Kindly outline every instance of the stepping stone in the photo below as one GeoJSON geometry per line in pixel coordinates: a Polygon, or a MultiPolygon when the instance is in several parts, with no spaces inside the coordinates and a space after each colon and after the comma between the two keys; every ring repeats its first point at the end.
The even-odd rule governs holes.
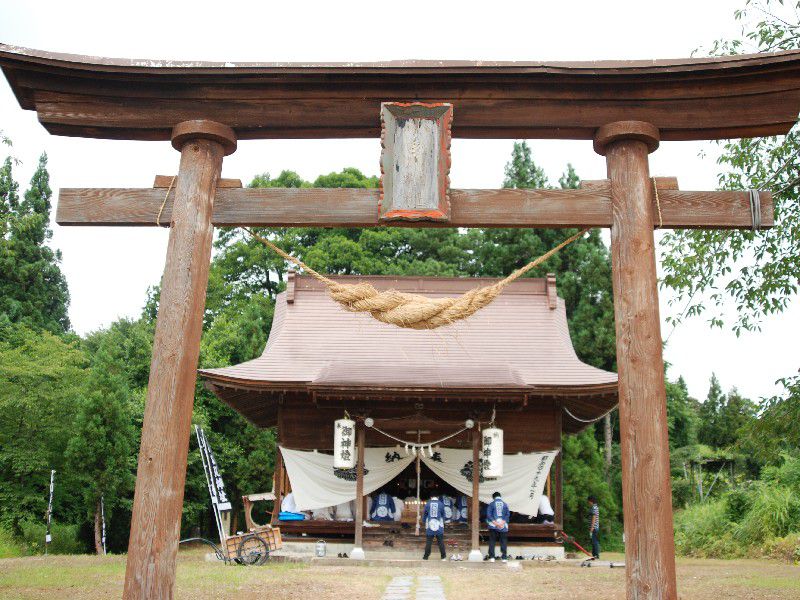
{"type": "Polygon", "coordinates": [[[411,589],[414,581],[412,576],[399,576],[393,578],[387,586],[382,597],[382,600],[410,600],[411,596],[411,589]]]}
{"type": "Polygon", "coordinates": [[[415,599],[418,600],[446,600],[440,576],[419,576],[415,599]]]}

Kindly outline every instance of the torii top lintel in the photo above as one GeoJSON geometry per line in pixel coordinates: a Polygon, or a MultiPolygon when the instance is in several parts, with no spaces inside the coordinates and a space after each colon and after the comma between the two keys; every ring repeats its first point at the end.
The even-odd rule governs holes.
{"type": "Polygon", "coordinates": [[[377,137],[380,133],[379,109],[382,101],[441,101],[454,103],[453,136],[469,138],[537,138],[592,139],[598,127],[619,120],[646,121],[658,127],[662,140],[689,140],[763,136],[786,133],[796,121],[800,105],[800,51],[719,57],[646,61],[545,62],[405,61],[374,63],[226,63],[112,59],[52,53],[0,44],[0,65],[23,109],[36,110],[40,121],[52,134],[110,139],[169,140],[173,125],[189,119],[209,119],[232,127],[239,139],[377,137]]]}

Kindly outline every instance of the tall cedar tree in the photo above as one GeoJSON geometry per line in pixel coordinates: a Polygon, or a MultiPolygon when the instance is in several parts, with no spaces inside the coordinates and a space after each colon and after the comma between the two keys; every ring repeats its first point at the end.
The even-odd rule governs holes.
{"type": "Polygon", "coordinates": [[[41,155],[37,168],[22,201],[18,199],[11,169],[11,159],[6,159],[0,172],[0,227],[3,234],[0,238],[0,317],[14,323],[21,323],[33,329],[43,329],[59,335],[70,329],[67,313],[69,297],[66,281],[60,269],[61,253],[50,248],[45,244],[52,236],[49,222],[52,192],[50,188],[46,154],[41,155]]]}
{"type": "Polygon", "coordinates": [[[125,500],[133,488],[134,442],[135,434],[132,427],[131,408],[131,393],[128,387],[124,364],[120,359],[112,329],[92,357],[92,364],[85,383],[85,388],[73,425],[73,433],[66,450],[67,467],[79,483],[88,512],[87,516],[94,529],[94,548],[98,555],[103,553],[101,538],[101,499],[103,499],[106,519],[110,518],[116,506],[125,500]]]}

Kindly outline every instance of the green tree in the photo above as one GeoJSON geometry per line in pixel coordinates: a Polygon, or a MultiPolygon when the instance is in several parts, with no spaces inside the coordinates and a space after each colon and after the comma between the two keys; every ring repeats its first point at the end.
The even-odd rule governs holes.
{"type": "MultiPolygon", "coordinates": [[[[723,311],[731,302],[737,308],[735,320],[730,324],[735,332],[759,329],[762,318],[781,312],[797,297],[800,269],[800,255],[797,251],[797,241],[800,236],[800,131],[796,125],[787,135],[721,142],[719,185],[724,189],[759,189],[772,191],[775,213],[775,228],[763,231],[681,230],[666,233],[663,239],[664,284],[676,291],[674,303],[682,308],[681,316],[705,316],[712,326],[725,326],[723,311]]],[[[781,0],[764,0],[757,2],[747,0],[734,16],[742,25],[742,35],[733,40],[717,40],[711,47],[710,54],[730,54],[800,49],[800,2],[785,2],[781,0]]],[[[784,393],[769,399],[757,429],[763,441],[794,440],[794,449],[799,447],[800,431],[800,375],[792,372],[780,380],[784,387],[784,393]]]]}
{"type": "Polygon", "coordinates": [[[21,534],[21,524],[27,520],[42,520],[45,511],[51,468],[57,471],[56,501],[61,522],[74,522],[79,507],[70,471],[64,468],[64,452],[71,434],[72,417],[76,412],[83,390],[83,376],[87,361],[77,341],[67,342],[47,332],[41,332],[6,322],[0,324],[0,524],[17,534],[21,534]]]}
{"type": "Polygon", "coordinates": [[[505,177],[502,186],[505,188],[545,188],[550,187],[547,177],[544,170],[535,164],[532,158],[532,153],[530,148],[526,141],[514,142],[511,158],[505,167],[505,177]]]}
{"type": "Polygon", "coordinates": [[[13,177],[12,161],[10,156],[5,159],[0,171],[0,244],[5,245],[6,239],[10,226],[11,217],[17,212],[19,202],[18,189],[18,184],[13,177]]]}
{"type": "Polygon", "coordinates": [[[698,441],[703,444],[713,447],[719,447],[723,444],[719,443],[723,436],[720,426],[719,419],[720,410],[724,404],[724,394],[718,379],[715,374],[712,373],[708,392],[706,398],[699,408],[699,412],[700,422],[698,434],[698,441]]]}
{"type": "Polygon", "coordinates": [[[72,430],[73,434],[66,448],[66,462],[81,490],[90,521],[93,525],[95,551],[99,554],[103,553],[101,538],[101,498],[104,502],[105,514],[107,520],[113,513],[114,508],[126,499],[133,488],[135,460],[135,433],[132,426],[130,392],[124,365],[119,362],[114,336],[108,334],[93,356],[91,368],[85,384],[85,390],[77,411],[72,430]]]}
{"type": "Polygon", "coordinates": [[[698,440],[698,403],[689,396],[688,389],[683,377],[679,377],[676,382],[666,381],[667,414],[670,448],[679,448],[696,444],[698,440]]]}
{"type": "Polygon", "coordinates": [[[699,412],[700,423],[698,437],[699,442],[714,448],[724,448],[737,444],[756,418],[757,412],[757,406],[751,401],[741,396],[734,387],[727,395],[722,392],[721,386],[716,376],[712,374],[709,391],[706,400],[700,405],[699,412]]]}
{"type": "Polygon", "coordinates": [[[604,476],[603,457],[598,442],[590,428],[579,434],[563,437],[563,491],[564,527],[567,532],[586,542],[589,538],[588,531],[589,519],[587,496],[592,495],[597,497],[601,510],[601,529],[605,546],[613,548],[619,547],[621,540],[621,503],[619,493],[620,480],[617,473],[615,485],[609,485],[604,476]]]}
{"type": "Polygon", "coordinates": [[[0,173],[0,210],[6,215],[0,225],[8,233],[0,238],[0,312],[11,322],[18,322],[35,329],[45,329],[53,333],[65,333],[69,327],[67,312],[69,297],[66,281],[59,267],[61,259],[60,251],[54,251],[45,244],[52,236],[49,224],[52,194],[47,169],[47,156],[43,154],[22,201],[18,201],[9,160],[6,160],[0,173]]]}
{"type": "Polygon", "coordinates": [[[733,387],[726,396],[724,405],[719,410],[718,421],[721,434],[719,442],[722,447],[732,446],[740,442],[745,433],[757,416],[758,408],[756,404],[749,399],[742,396],[737,389],[733,387]]]}

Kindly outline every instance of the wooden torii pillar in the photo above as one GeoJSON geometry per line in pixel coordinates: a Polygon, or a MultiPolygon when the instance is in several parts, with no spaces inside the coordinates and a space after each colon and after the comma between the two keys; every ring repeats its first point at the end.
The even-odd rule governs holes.
{"type": "Polygon", "coordinates": [[[161,288],[141,440],[125,577],[124,598],[132,599],[171,598],[173,593],[196,377],[213,235],[212,213],[223,157],[236,150],[236,135],[229,127],[210,121],[199,120],[179,123],[173,130],[172,145],[182,153],[176,184],[167,256],[161,288]]]}
{"type": "Polygon", "coordinates": [[[619,390],[619,408],[626,565],[637,566],[626,569],[629,597],[677,598],[670,468],[662,340],[660,328],[655,250],[653,230],[660,223],[654,212],[654,184],[649,175],[648,154],[659,146],[659,131],[652,124],[636,121],[613,122],[598,129],[594,142],[595,150],[606,157],[612,202],[611,250],[619,390]]]}

